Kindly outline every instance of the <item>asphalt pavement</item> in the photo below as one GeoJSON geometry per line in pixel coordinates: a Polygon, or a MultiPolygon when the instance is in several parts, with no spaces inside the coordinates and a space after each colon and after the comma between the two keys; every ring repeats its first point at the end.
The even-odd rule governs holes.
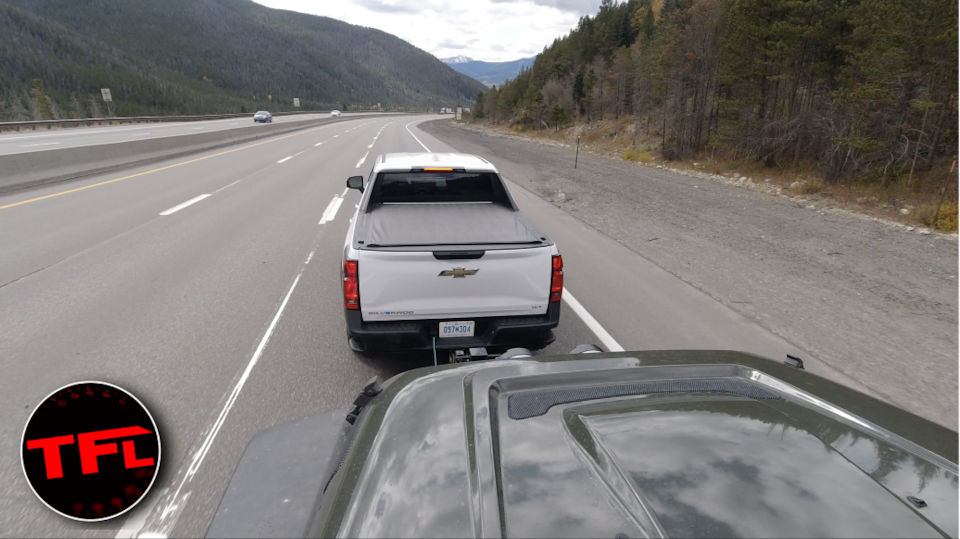
{"type": "MultiPolygon", "coordinates": [[[[0,448],[0,534],[7,536],[71,536],[126,537],[143,532],[168,536],[203,536],[248,440],[261,429],[316,412],[347,406],[367,379],[374,375],[385,377],[434,361],[426,355],[358,357],[346,346],[338,270],[344,236],[360,194],[344,190],[347,176],[369,173],[375,156],[389,151],[456,151],[417,129],[417,124],[437,116],[362,119],[311,128],[250,143],[68,182],[0,195],[0,361],[4,374],[0,381],[0,448]],[[54,515],[30,493],[19,463],[20,436],[31,409],[48,393],[71,382],[94,379],[115,383],[139,397],[155,415],[163,441],[163,465],[153,492],[127,517],[94,525],[81,524],[54,515]],[[343,198],[336,214],[322,217],[336,197],[343,198]]],[[[509,185],[518,205],[557,243],[564,257],[566,294],[556,342],[541,353],[564,353],[580,343],[592,342],[610,349],[717,348],[747,350],[779,360],[794,347],[521,187],[509,185]]],[[[857,387],[813,358],[805,358],[809,370],[857,387]]]]}
{"type": "MultiPolygon", "coordinates": [[[[148,139],[170,137],[231,129],[255,129],[266,124],[254,122],[251,117],[196,121],[123,124],[108,126],[39,128],[35,130],[19,132],[0,132],[0,155],[13,154],[64,148],[99,145],[148,139]]],[[[328,118],[330,113],[317,113],[277,116],[272,117],[274,124],[300,120],[328,118]]],[[[358,112],[352,113],[343,113],[342,117],[359,117],[373,113],[358,112]]]]}

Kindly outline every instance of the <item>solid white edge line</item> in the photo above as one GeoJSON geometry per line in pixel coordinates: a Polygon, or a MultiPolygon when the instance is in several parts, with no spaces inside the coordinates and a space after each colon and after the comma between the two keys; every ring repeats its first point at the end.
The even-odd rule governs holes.
{"type": "Polygon", "coordinates": [[[131,511],[131,513],[127,518],[115,537],[115,539],[133,539],[137,537],[147,518],[158,501],[162,496],[163,492],[154,495],[148,503],[139,505],[131,511]]]}
{"type": "Polygon", "coordinates": [[[196,197],[185,202],[168,209],[158,214],[162,216],[167,216],[187,207],[208,197],[212,195],[208,194],[203,194],[196,197]]]}
{"type": "MultiPolygon", "coordinates": [[[[180,492],[187,482],[191,480],[198,470],[238,396],[247,379],[258,361],[276,326],[302,274],[302,269],[295,279],[254,353],[251,359],[236,385],[228,397],[227,401],[201,447],[196,453],[181,482],[167,506],[162,509],[162,514],[166,515],[178,510],[182,511],[185,501],[178,498],[180,492]]],[[[166,534],[147,531],[153,536],[166,535],[166,534]]],[[[177,519],[175,518],[172,525],[175,525],[177,519]]]]}
{"type": "Polygon", "coordinates": [[[61,143],[59,142],[47,142],[45,143],[38,143],[25,145],[21,146],[25,148],[30,147],[35,147],[51,145],[58,145],[61,143]]]}
{"type": "Polygon", "coordinates": [[[294,156],[289,156],[287,157],[277,161],[277,164],[280,164],[285,162],[291,159],[294,156]]]}
{"type": "Polygon", "coordinates": [[[613,352],[625,351],[624,349],[600,324],[575,298],[566,288],[563,288],[562,298],[584,322],[591,331],[597,336],[608,351],[613,352]]]}
{"type": "Polygon", "coordinates": [[[415,122],[411,121],[413,122],[408,123],[405,127],[408,132],[427,152],[430,152],[430,150],[426,145],[422,143],[419,138],[418,138],[410,131],[409,126],[415,122]]]}
{"type": "Polygon", "coordinates": [[[320,225],[327,223],[327,218],[331,210],[336,203],[336,202],[340,197],[335,195],[322,214],[321,220],[319,222],[320,225]]]}

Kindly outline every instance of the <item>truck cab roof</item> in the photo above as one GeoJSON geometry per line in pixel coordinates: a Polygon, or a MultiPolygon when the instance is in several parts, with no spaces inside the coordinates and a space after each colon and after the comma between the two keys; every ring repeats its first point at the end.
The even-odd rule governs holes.
{"type": "Polygon", "coordinates": [[[405,152],[383,154],[378,157],[373,168],[373,174],[386,171],[400,171],[404,172],[416,169],[434,167],[460,169],[475,172],[487,172],[498,173],[493,164],[478,156],[458,153],[405,152]]]}

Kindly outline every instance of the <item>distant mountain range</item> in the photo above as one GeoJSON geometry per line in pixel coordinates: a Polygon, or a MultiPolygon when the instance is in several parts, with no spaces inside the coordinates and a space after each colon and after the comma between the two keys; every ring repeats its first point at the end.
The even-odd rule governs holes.
{"type": "Polygon", "coordinates": [[[303,109],[335,108],[345,104],[349,109],[376,106],[427,109],[472,101],[484,85],[457,72],[423,50],[385,32],[324,17],[268,8],[249,0],[0,0],[0,119],[40,119],[38,115],[49,116],[51,109],[33,88],[34,80],[42,81],[43,90],[53,101],[53,117],[84,116],[106,113],[99,88],[111,88],[116,115],[221,113],[259,110],[293,110],[293,98],[299,98],[303,109]]]}
{"type": "Polygon", "coordinates": [[[463,56],[459,54],[458,56],[442,59],[440,60],[447,64],[454,64],[470,62],[474,62],[474,60],[468,57],[463,56]]]}
{"type": "Polygon", "coordinates": [[[489,62],[479,61],[463,56],[457,56],[440,60],[457,71],[473,78],[488,86],[499,85],[509,79],[515,78],[519,73],[522,67],[531,67],[536,57],[525,58],[507,62],[489,62]]]}

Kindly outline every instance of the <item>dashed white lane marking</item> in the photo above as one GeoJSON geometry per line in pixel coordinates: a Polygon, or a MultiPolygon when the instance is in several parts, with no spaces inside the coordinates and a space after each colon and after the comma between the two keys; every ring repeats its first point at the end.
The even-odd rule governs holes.
{"type": "Polygon", "coordinates": [[[137,133],[129,135],[132,137],[135,136],[141,136],[148,135],[151,133],[149,132],[145,132],[141,133],[137,133]]]}
{"type": "Polygon", "coordinates": [[[314,147],[316,147],[321,145],[326,141],[323,141],[319,142],[315,144],[314,143],[314,147]]]}
{"type": "Polygon", "coordinates": [[[369,153],[369,150],[358,162],[355,167],[355,168],[359,168],[364,162],[369,153]]]}
{"type": "Polygon", "coordinates": [[[321,219],[318,224],[322,225],[334,219],[339,208],[343,201],[343,196],[334,196],[322,215],[321,219]]]}
{"type": "Polygon", "coordinates": [[[313,257],[315,253],[315,249],[314,251],[311,251],[306,260],[305,264],[309,264],[313,257]]]}
{"type": "Polygon", "coordinates": [[[178,205],[168,209],[160,213],[159,215],[164,216],[170,215],[193,204],[202,200],[212,195],[209,194],[203,194],[196,197],[178,205]]]}
{"type": "Polygon", "coordinates": [[[242,178],[241,180],[237,180],[215,191],[214,190],[214,194],[219,192],[242,181],[242,178]]]}
{"type": "Polygon", "coordinates": [[[160,509],[162,527],[169,529],[148,530],[145,534],[140,534],[139,537],[149,536],[154,537],[162,536],[167,537],[175,525],[189,498],[190,492],[180,495],[183,488],[193,477],[197,472],[232,407],[237,399],[252,370],[260,358],[303,272],[301,269],[283,300],[275,316],[267,329],[247,366],[236,385],[230,394],[223,408],[200,448],[194,456],[191,463],[172,497],[164,499],[165,503],[160,509]]]}
{"type": "Polygon", "coordinates": [[[566,288],[563,288],[562,298],[584,322],[593,333],[597,336],[608,351],[613,352],[624,351],[624,349],[600,324],[574,297],[566,288]]]}
{"type": "Polygon", "coordinates": [[[345,197],[348,192],[350,188],[348,187],[349,188],[345,188],[344,192],[340,195],[341,197],[341,198],[345,197]]]}
{"type": "Polygon", "coordinates": [[[61,143],[59,142],[48,142],[46,143],[39,143],[33,144],[23,145],[24,148],[30,147],[34,147],[52,145],[58,145],[61,143]]]}
{"type": "Polygon", "coordinates": [[[203,127],[194,127],[193,130],[199,130],[203,129],[203,127]]]}
{"type": "Polygon", "coordinates": [[[324,224],[329,213],[339,197],[334,196],[322,214],[321,221],[317,224],[324,224]]]}
{"type": "Polygon", "coordinates": [[[340,136],[339,133],[338,135],[335,135],[331,138],[336,138],[340,136]]]}
{"type": "Polygon", "coordinates": [[[279,164],[286,162],[288,160],[292,159],[293,156],[289,156],[287,157],[277,161],[278,165],[279,164]]]}
{"type": "Polygon", "coordinates": [[[413,122],[409,122],[405,127],[408,132],[427,152],[430,152],[429,148],[426,147],[419,138],[418,138],[410,131],[409,127],[413,122]]]}
{"type": "Polygon", "coordinates": [[[300,155],[305,152],[302,151],[301,152],[297,152],[299,153],[293,155],[292,157],[295,157],[300,155]]]}

